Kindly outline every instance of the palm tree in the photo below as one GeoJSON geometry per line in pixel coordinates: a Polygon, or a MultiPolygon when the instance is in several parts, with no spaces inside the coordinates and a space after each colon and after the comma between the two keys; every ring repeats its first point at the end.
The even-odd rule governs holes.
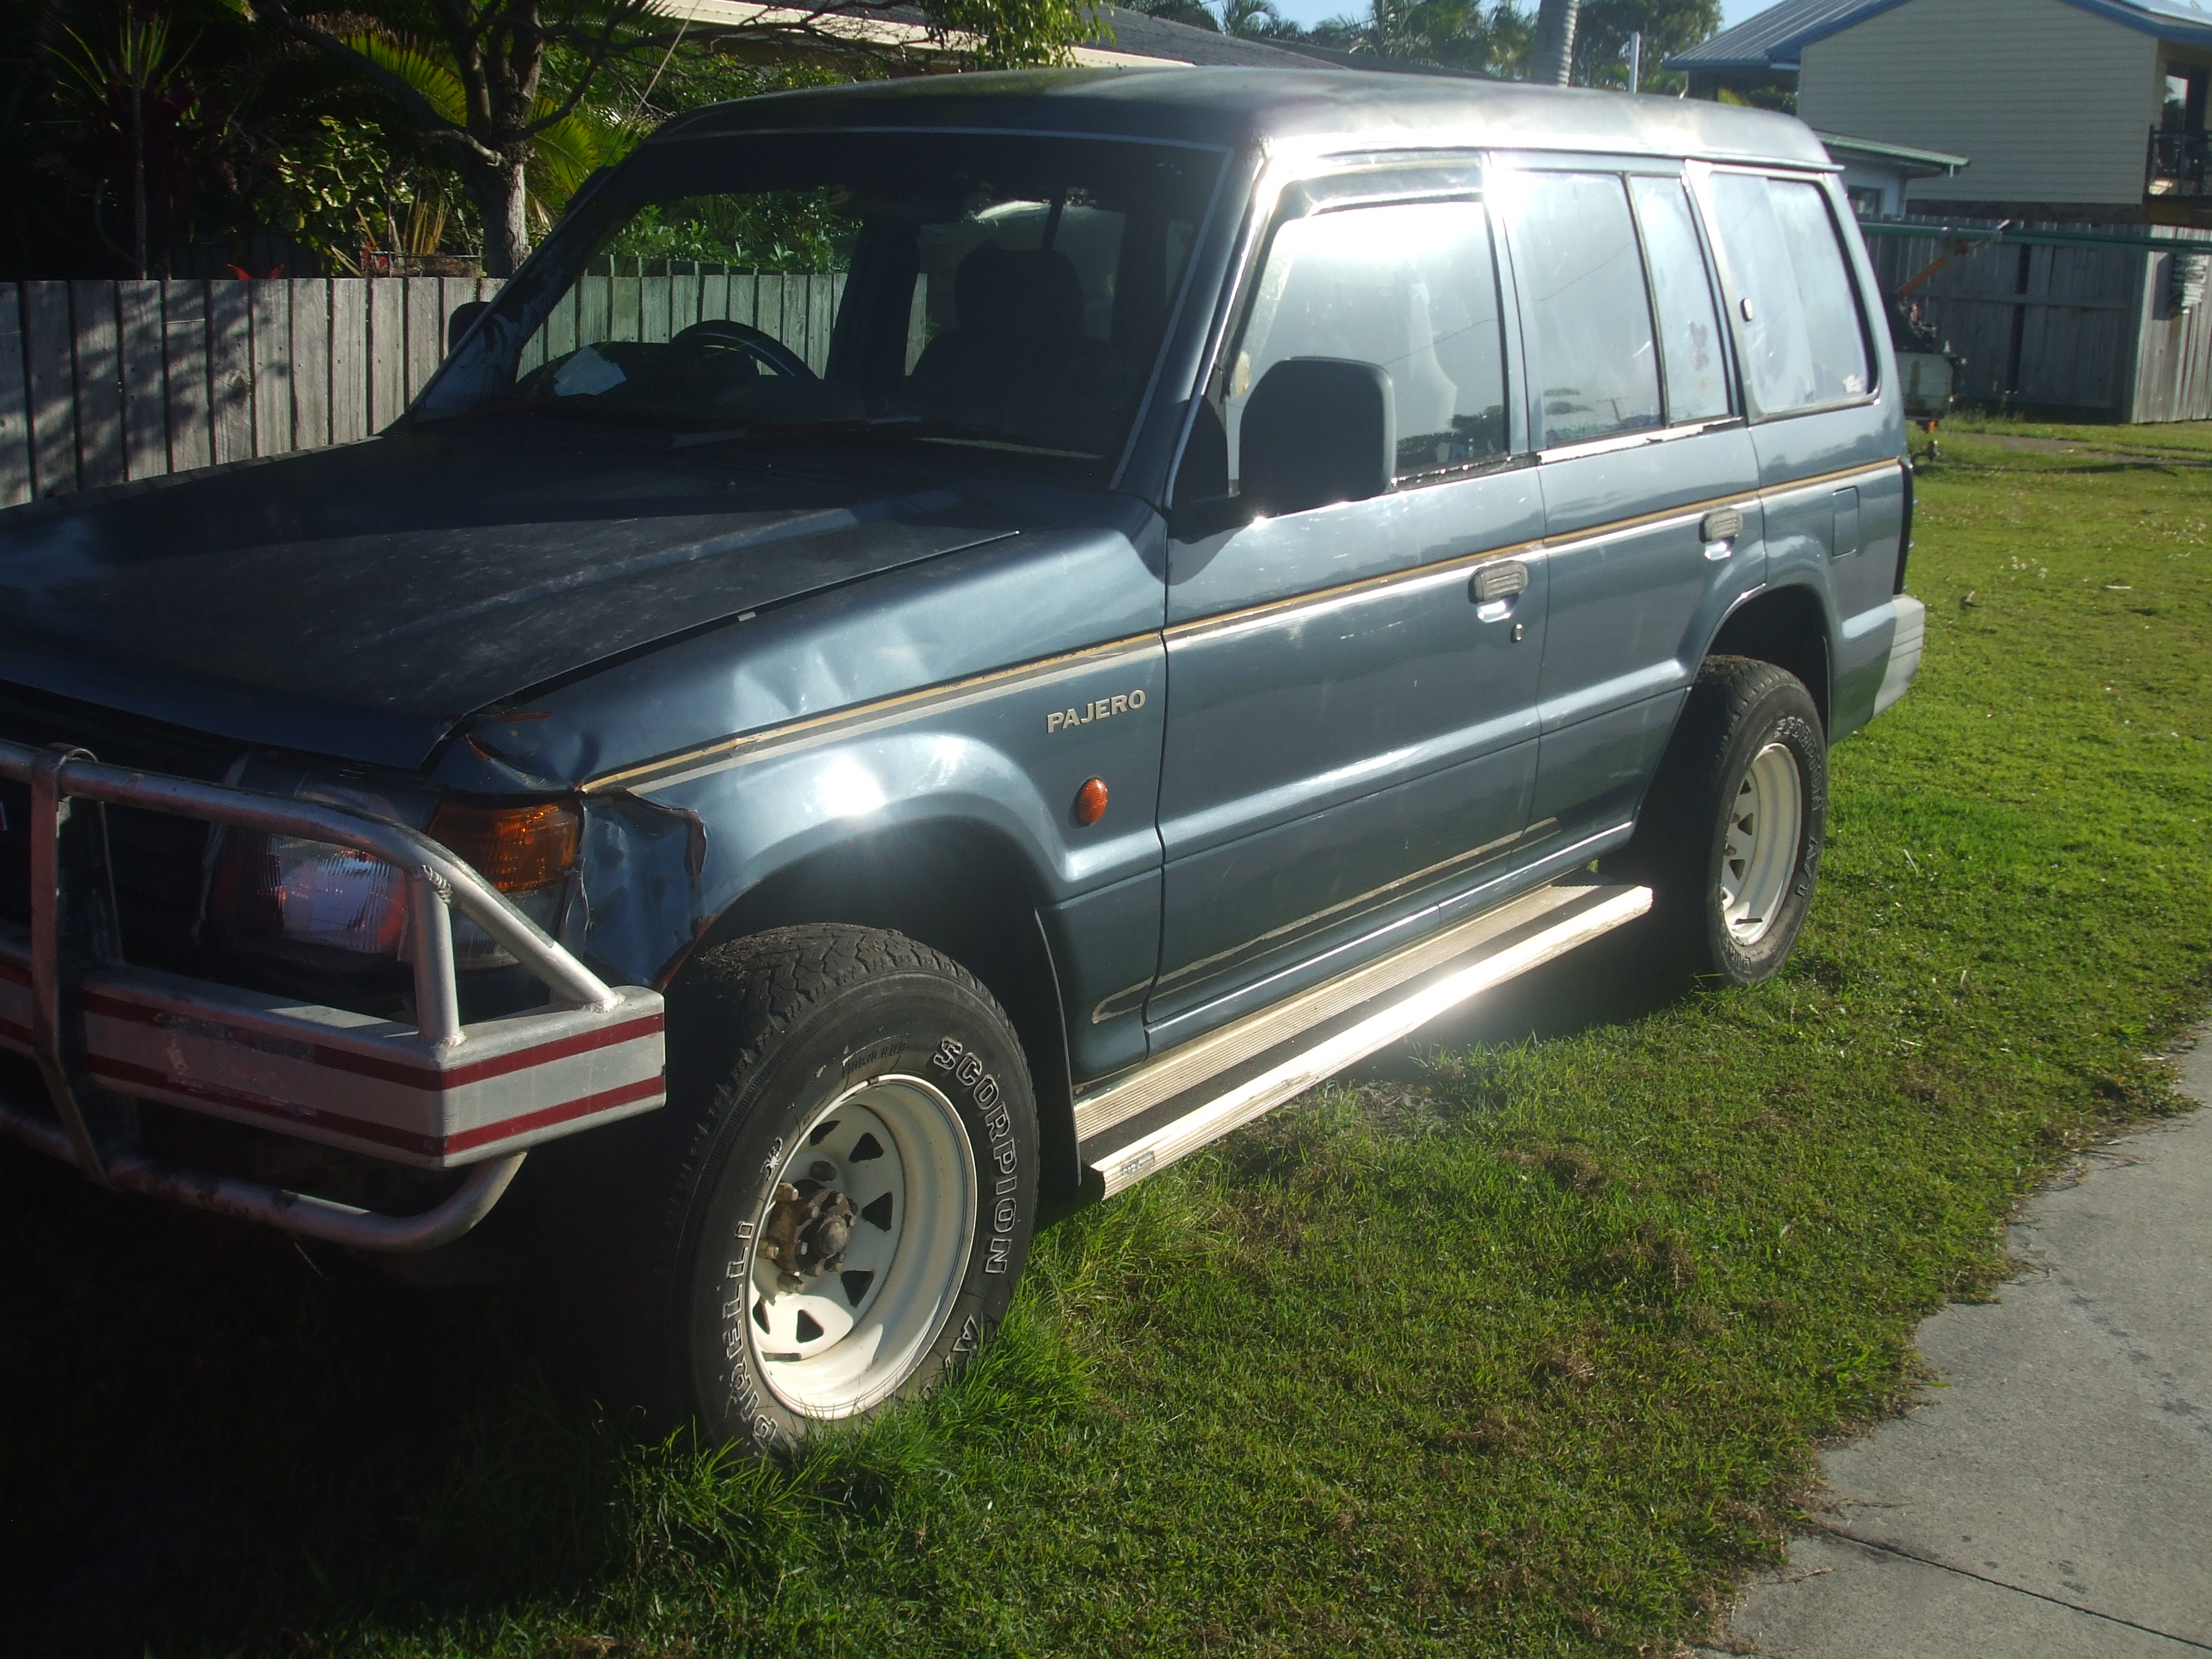
{"type": "MultiPolygon", "coordinates": [[[[529,249],[532,179],[542,189],[586,177],[617,121],[594,115],[589,101],[594,84],[627,63],[665,62],[683,36],[670,40],[655,0],[354,0],[348,12],[313,12],[320,0],[253,0],[257,15],[353,68],[398,100],[453,161],[483,221],[483,261],[488,275],[510,276],[529,249]]],[[[981,68],[1066,61],[1070,48],[1095,32],[1097,0],[920,0],[933,28],[967,40],[967,57],[981,68]]],[[[770,7],[741,32],[757,41],[807,42],[830,6],[770,7]]],[[[906,0],[838,0],[834,9],[843,17],[874,15],[901,7],[906,0]]]]}
{"type": "Polygon", "coordinates": [[[437,37],[422,39],[406,32],[406,24],[427,15],[401,0],[372,0],[356,11],[327,15],[294,11],[291,0],[262,0],[258,11],[284,30],[356,69],[398,101],[454,164],[481,219],[483,266],[490,276],[511,276],[530,246],[532,181],[558,196],[574,187],[597,165],[603,138],[614,124],[593,115],[586,101],[602,70],[644,45],[649,0],[433,0],[427,11],[437,37]]]}
{"type": "MultiPolygon", "coordinates": [[[[525,131],[525,151],[519,176],[526,246],[532,231],[546,228],[566,200],[596,168],[622,148],[625,123],[620,114],[559,99],[541,89],[525,131]]],[[[450,53],[440,45],[401,34],[358,28],[339,38],[364,60],[405,85],[452,127],[466,130],[470,100],[468,82],[450,53]]],[[[509,210],[502,194],[501,212],[509,210]]]]}
{"type": "Polygon", "coordinates": [[[1228,35],[1256,38],[1280,33],[1284,26],[1282,16],[1274,0],[1222,0],[1221,31],[1228,35]]]}
{"type": "Polygon", "coordinates": [[[222,166],[232,132],[229,112],[220,97],[210,98],[185,63],[193,42],[177,46],[166,15],[125,10],[110,48],[65,27],[61,33],[67,45],[53,55],[54,79],[58,101],[71,118],[59,149],[98,186],[93,199],[94,232],[143,279],[165,261],[198,185],[222,166]],[[131,222],[125,246],[109,234],[103,213],[111,188],[127,204],[131,222]]]}
{"type": "Polygon", "coordinates": [[[1530,79],[1538,84],[1568,85],[1572,65],[1579,0],[1540,0],[1530,79]]]}
{"type": "Polygon", "coordinates": [[[1490,74],[1507,74],[1518,68],[1525,55],[1526,21],[1509,0],[1497,0],[1486,14],[1480,0],[1372,0],[1370,18],[1364,23],[1347,17],[1322,25],[1315,33],[1382,57],[1490,74]]]}

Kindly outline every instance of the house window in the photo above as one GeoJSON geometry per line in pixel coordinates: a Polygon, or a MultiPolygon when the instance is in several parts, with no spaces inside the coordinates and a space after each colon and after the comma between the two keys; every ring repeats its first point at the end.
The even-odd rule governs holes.
{"type": "Polygon", "coordinates": [[[1864,185],[1847,185],[1845,192],[1855,216],[1863,219],[1879,217],[1884,213],[1884,193],[1879,187],[1864,185]]]}
{"type": "Polygon", "coordinates": [[[2212,70],[2170,64],[2164,78],[2164,93],[2160,119],[2161,131],[2171,133],[2197,133],[2204,131],[2207,109],[2208,81],[2212,81],[2212,70]]]}

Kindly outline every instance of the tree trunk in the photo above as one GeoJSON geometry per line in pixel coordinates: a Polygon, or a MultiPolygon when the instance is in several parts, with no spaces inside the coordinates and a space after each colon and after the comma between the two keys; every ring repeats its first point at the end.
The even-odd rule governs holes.
{"type": "Polygon", "coordinates": [[[466,168],[465,179],[471,198],[477,210],[482,230],[482,263],[484,275],[502,277],[512,276],[528,252],[526,183],[524,162],[519,160],[492,165],[480,165],[466,168]]]}
{"type": "Polygon", "coordinates": [[[1570,82],[1579,0],[1540,0],[1530,80],[1536,84],[1564,86],[1570,82]]]}

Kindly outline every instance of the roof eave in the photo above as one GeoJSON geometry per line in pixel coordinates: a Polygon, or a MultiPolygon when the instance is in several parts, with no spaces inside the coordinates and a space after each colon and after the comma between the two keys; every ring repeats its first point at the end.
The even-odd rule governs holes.
{"type": "Polygon", "coordinates": [[[2202,25],[2142,11],[2118,0],[2063,0],[2067,3],[2139,33],[2149,34],[2163,43],[2212,47],[2212,21],[2202,25]]]}
{"type": "MultiPolygon", "coordinates": [[[[1909,0],[1882,0],[1843,16],[1789,33],[1765,49],[1760,58],[1725,60],[1704,59],[1695,57],[1702,47],[1692,47],[1666,59],[1663,67],[1693,71],[1759,69],[1778,72],[1796,73],[1804,46],[1848,29],[1905,3],[1909,0]]],[[[1757,15],[1733,29],[1723,31],[1702,45],[1710,46],[1723,40],[1732,33],[1753,31],[1760,21],[1757,15]]]]}
{"type": "Polygon", "coordinates": [[[1779,62],[1768,58],[1688,60],[1680,55],[1663,59],[1662,68],[1689,73],[1796,73],[1799,65],[1794,60],[1779,62]]]}
{"type": "Polygon", "coordinates": [[[1953,176],[1969,165],[1969,157],[1815,131],[1815,135],[1835,160],[1842,161],[1839,152],[1897,165],[1900,171],[1911,171],[1915,177],[1953,176]]]}

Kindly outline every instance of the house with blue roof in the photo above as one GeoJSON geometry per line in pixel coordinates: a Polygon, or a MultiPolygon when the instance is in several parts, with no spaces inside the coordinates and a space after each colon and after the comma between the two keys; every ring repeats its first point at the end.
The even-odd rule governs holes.
{"type": "Polygon", "coordinates": [[[1796,93],[1803,43],[1849,26],[1864,14],[1881,9],[1894,0],[1783,0],[1743,21],[1666,59],[1664,67],[1687,74],[1689,96],[1711,99],[1724,89],[1757,102],[1787,106],[1796,93]]]}
{"type": "Polygon", "coordinates": [[[1963,156],[1966,164],[1914,179],[1908,188],[1910,211],[1969,217],[2212,226],[2212,176],[2208,176],[2207,93],[2212,80],[2212,9],[2195,0],[1787,0],[1667,61],[1690,76],[1692,93],[1794,91],[1796,112],[1816,130],[1889,146],[1963,156]]]}

